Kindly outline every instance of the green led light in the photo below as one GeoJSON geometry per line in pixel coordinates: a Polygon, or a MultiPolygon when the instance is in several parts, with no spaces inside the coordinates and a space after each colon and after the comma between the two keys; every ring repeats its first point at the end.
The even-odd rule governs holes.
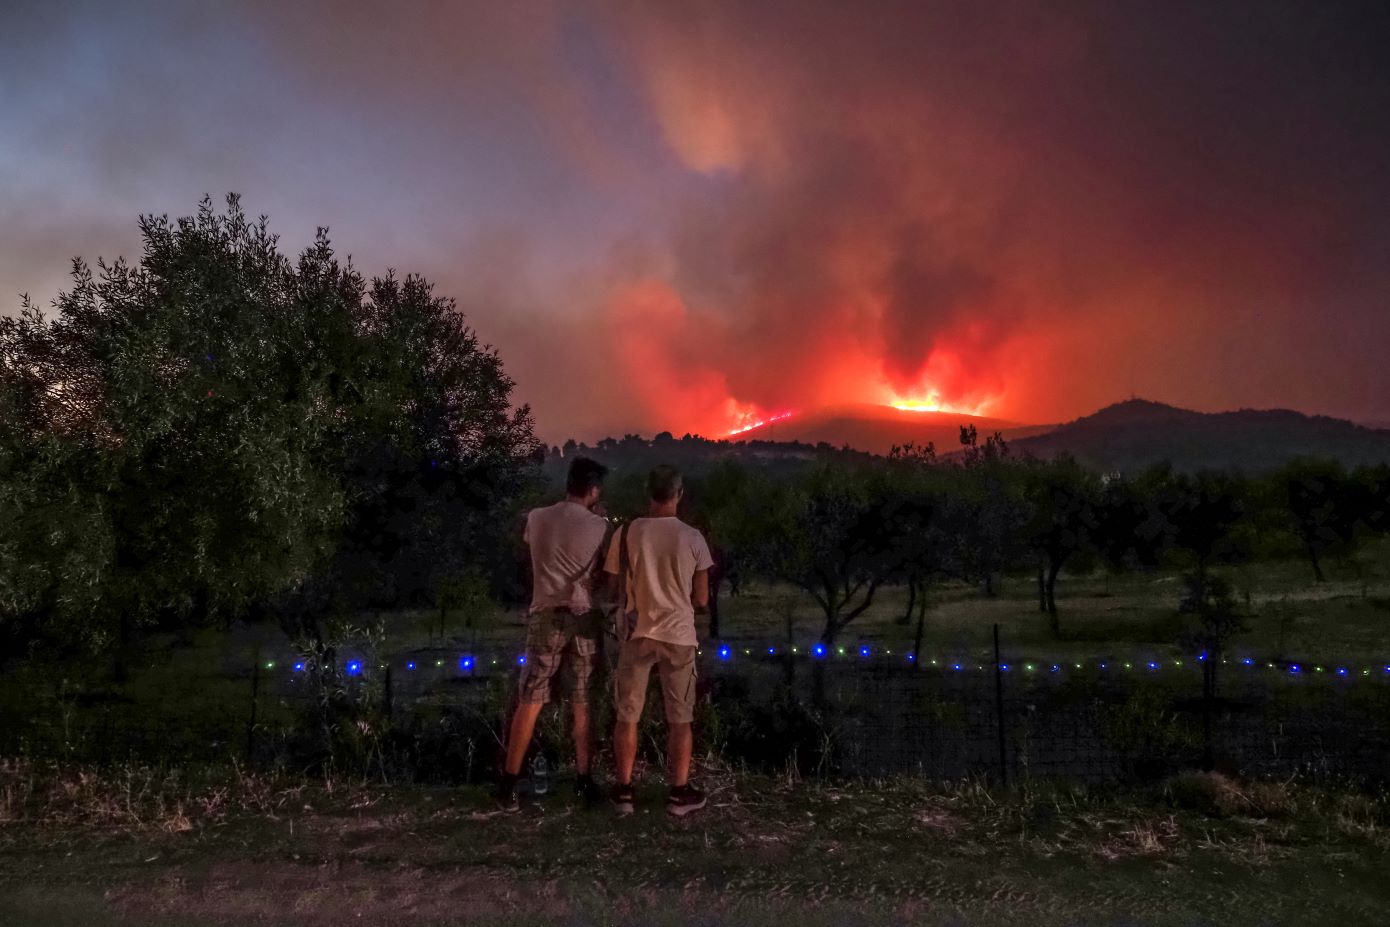
{"type": "Polygon", "coordinates": [[[1034,665],[1030,663],[1025,665],[1026,671],[1031,672],[1034,670],[1034,665]]]}
{"type": "Polygon", "coordinates": [[[837,650],[838,654],[843,655],[844,655],[845,651],[846,650],[842,647],[838,647],[837,650]]]}

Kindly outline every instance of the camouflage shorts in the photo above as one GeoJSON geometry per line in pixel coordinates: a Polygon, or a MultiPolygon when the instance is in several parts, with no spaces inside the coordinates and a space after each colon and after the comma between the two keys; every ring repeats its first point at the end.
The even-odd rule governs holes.
{"type": "Polygon", "coordinates": [[[550,700],[553,679],[560,673],[563,694],[573,703],[587,703],[602,631],[602,614],[596,611],[577,615],[566,609],[542,608],[530,616],[527,634],[525,660],[519,683],[519,700],[526,703],[544,703],[550,700]]]}

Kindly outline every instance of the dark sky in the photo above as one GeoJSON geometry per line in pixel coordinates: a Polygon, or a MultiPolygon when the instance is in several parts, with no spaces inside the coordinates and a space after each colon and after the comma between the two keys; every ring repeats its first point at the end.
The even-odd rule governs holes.
{"type": "Polygon", "coordinates": [[[420,271],[455,298],[485,339],[497,345],[547,440],[662,429],[722,433],[746,417],[853,402],[914,402],[1037,422],[1070,419],[1133,393],[1200,409],[1280,406],[1376,421],[1390,418],[1390,2],[902,3],[785,2],[619,3],[0,3],[0,311],[14,312],[24,291],[46,304],[63,285],[71,256],[136,256],[138,213],[189,214],[203,194],[241,193],[248,213],[266,213],[292,250],[323,224],[363,271],[420,271]]]}

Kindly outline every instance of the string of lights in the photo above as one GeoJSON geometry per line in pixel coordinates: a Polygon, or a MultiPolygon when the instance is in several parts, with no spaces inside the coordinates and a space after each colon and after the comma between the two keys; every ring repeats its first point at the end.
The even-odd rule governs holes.
{"type": "MultiPolygon", "coordinates": [[[[949,674],[994,670],[994,663],[960,657],[919,655],[909,650],[876,647],[870,644],[830,647],[824,644],[740,646],[720,642],[711,651],[699,650],[700,655],[711,652],[717,664],[732,665],[748,660],[763,661],[788,658],[869,665],[895,663],[927,667],[949,674]]],[[[1082,672],[1151,674],[1166,670],[1198,669],[1208,658],[1205,653],[1189,658],[1153,659],[1118,659],[1111,657],[1049,659],[1035,658],[1001,661],[998,668],[1003,673],[1043,676],[1082,672]]],[[[1291,676],[1320,675],[1349,679],[1390,678],[1390,662],[1372,664],[1328,661],[1273,660],[1247,656],[1222,657],[1220,663],[1251,671],[1258,670],[1291,676]]],[[[525,666],[526,655],[494,652],[486,654],[463,653],[451,658],[408,659],[376,664],[377,670],[391,668],[409,673],[445,670],[463,675],[483,675],[496,670],[525,666]]],[[[287,666],[293,675],[308,671],[311,661],[296,659],[282,662],[269,659],[263,666],[268,671],[287,666]]],[[[361,659],[355,658],[344,661],[342,671],[351,678],[366,675],[369,666],[361,659]]]]}

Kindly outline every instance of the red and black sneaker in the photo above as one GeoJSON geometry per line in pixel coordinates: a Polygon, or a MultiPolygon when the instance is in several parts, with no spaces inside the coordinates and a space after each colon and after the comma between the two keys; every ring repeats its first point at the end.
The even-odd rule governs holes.
{"type": "Polygon", "coordinates": [[[625,815],[633,813],[635,809],[635,793],[631,784],[615,783],[610,792],[610,799],[616,812],[620,815],[625,815]]]}
{"type": "Polygon", "coordinates": [[[576,776],[575,787],[575,793],[586,808],[591,808],[601,802],[603,793],[590,774],[576,776]]]}
{"type": "Polygon", "coordinates": [[[704,793],[690,784],[674,787],[668,793],[667,804],[667,812],[674,816],[682,817],[704,808],[706,804],[706,797],[704,793]]]}
{"type": "Polygon", "coordinates": [[[503,773],[499,778],[495,794],[495,803],[498,809],[505,813],[517,813],[520,809],[518,790],[518,776],[503,773]]]}

